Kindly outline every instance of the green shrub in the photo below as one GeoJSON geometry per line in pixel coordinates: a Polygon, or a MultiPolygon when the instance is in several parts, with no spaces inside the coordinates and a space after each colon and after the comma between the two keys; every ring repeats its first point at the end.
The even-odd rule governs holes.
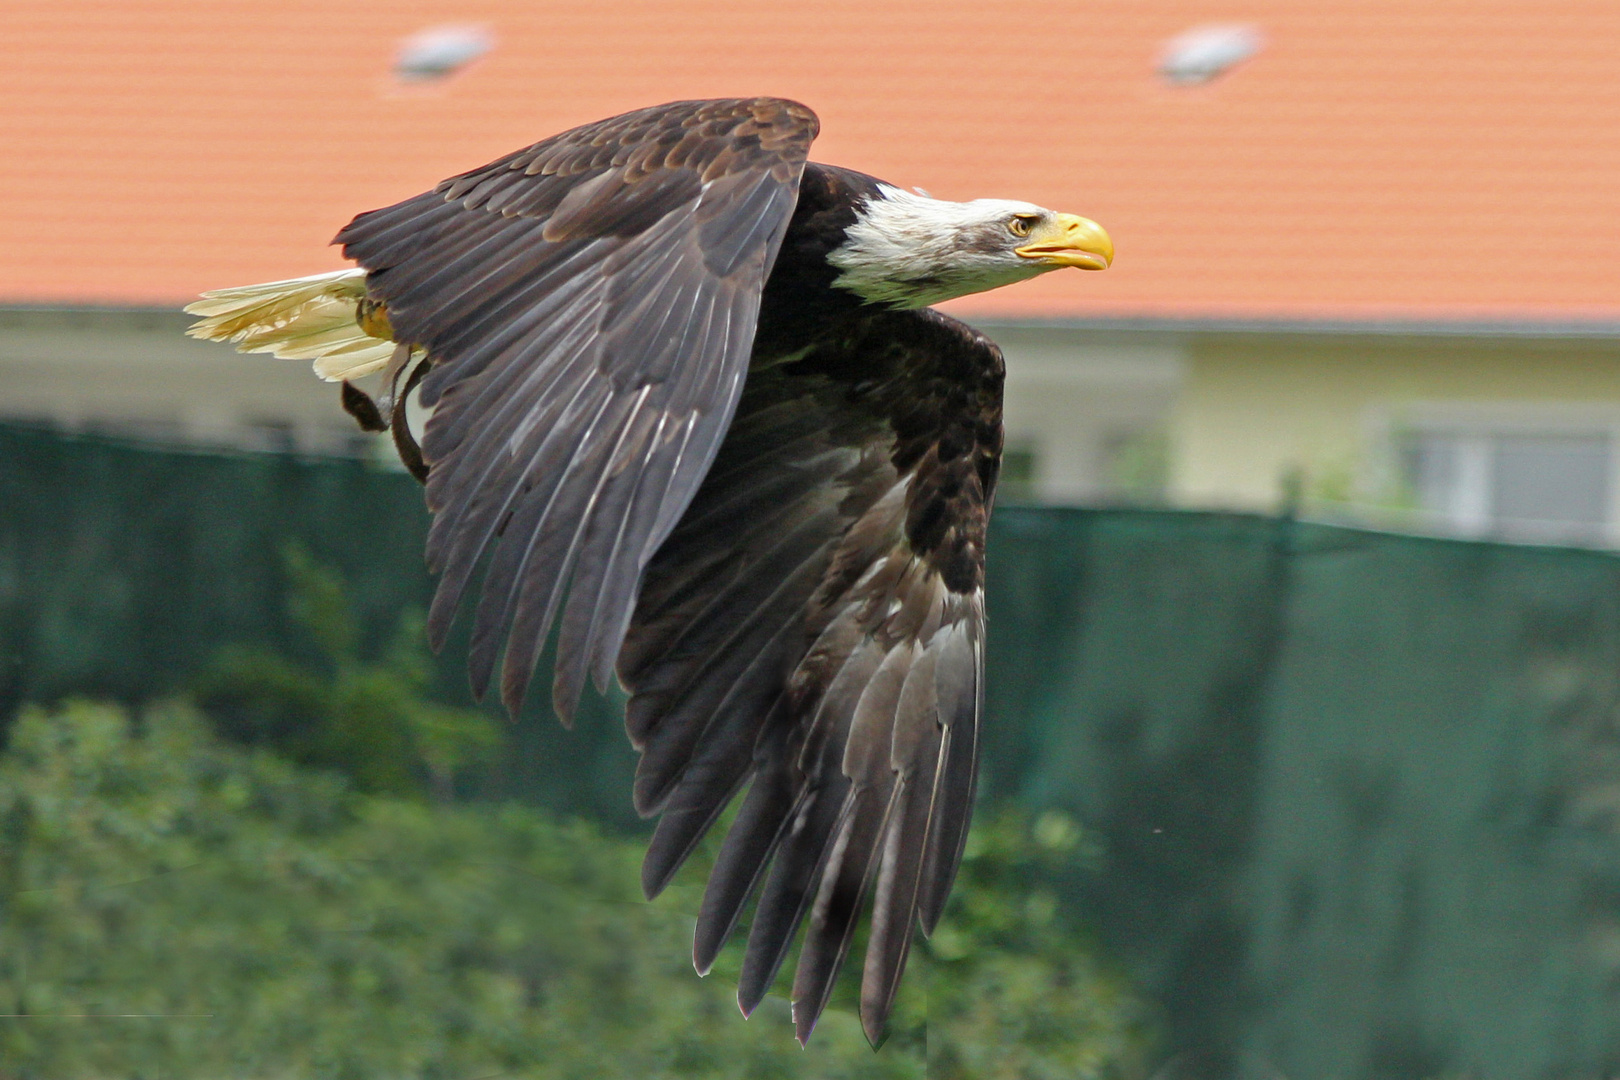
{"type": "Polygon", "coordinates": [[[136,725],[115,708],[82,703],[20,716],[0,772],[0,1013],[24,1015],[0,1019],[0,1077],[48,1080],[307,1078],[753,1078],[1079,1077],[1104,1074],[1129,1055],[1131,1009],[1038,896],[996,891],[1026,879],[1030,855],[1010,818],[977,835],[936,958],[918,957],[892,1044],[874,1054],[849,1008],[830,1009],[807,1052],[792,1041],[786,1003],[775,997],[745,1023],[722,976],[699,981],[690,968],[690,887],[655,905],[635,894],[640,844],[522,807],[456,807],[360,793],[336,774],[305,771],[278,757],[219,742],[193,710],[175,705],[151,710],[136,725]]]}
{"type": "Polygon", "coordinates": [[[467,766],[484,762],[496,749],[503,733],[491,718],[478,710],[448,706],[428,697],[434,671],[421,612],[406,612],[381,657],[363,656],[360,633],[340,571],[314,560],[302,546],[290,545],[282,551],[290,620],[303,636],[308,656],[296,657],[267,647],[231,646],[222,649],[192,686],[194,697],[224,735],[236,742],[268,747],[300,764],[344,772],[362,791],[400,795],[428,789],[443,799],[450,797],[457,774],[467,766]]]}
{"type": "Polygon", "coordinates": [[[982,812],[970,832],[948,915],[924,948],[929,979],[926,1002],[928,1076],[934,1080],[1085,1080],[1143,1073],[1150,1036],[1145,1011],[1123,976],[1098,960],[1098,949],[1066,919],[1050,880],[1066,862],[1090,857],[1085,836],[1072,818],[1051,810],[1034,818],[1009,806],[996,812],[982,812]]]}

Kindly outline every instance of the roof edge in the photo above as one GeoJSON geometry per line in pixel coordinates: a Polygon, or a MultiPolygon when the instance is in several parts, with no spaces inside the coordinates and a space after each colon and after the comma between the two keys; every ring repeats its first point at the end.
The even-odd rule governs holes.
{"type": "Polygon", "coordinates": [[[1007,317],[968,314],[966,318],[984,329],[1038,330],[1149,334],[1159,336],[1245,335],[1501,338],[1584,340],[1620,340],[1620,319],[1537,320],[1533,319],[1310,318],[1218,317],[1207,316],[1075,317],[1053,318],[1007,317]]]}
{"type": "Polygon", "coordinates": [[[7,304],[0,302],[0,329],[18,326],[59,326],[151,328],[188,325],[196,317],[185,314],[180,306],[126,305],[7,304]]]}
{"type": "MultiPolygon", "coordinates": [[[[967,313],[962,317],[985,329],[1088,332],[1174,336],[1361,336],[1443,338],[1501,338],[1567,340],[1620,340],[1620,319],[1546,319],[1290,318],[1199,316],[1120,316],[1054,317],[1001,316],[967,313]]],[[[0,303],[0,325],[19,322],[146,325],[189,322],[191,318],[177,305],[50,304],[0,303]]]]}

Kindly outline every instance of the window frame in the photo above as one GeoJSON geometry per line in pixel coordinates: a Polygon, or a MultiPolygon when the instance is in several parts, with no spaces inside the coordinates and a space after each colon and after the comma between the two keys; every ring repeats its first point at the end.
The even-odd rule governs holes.
{"type": "Polygon", "coordinates": [[[1443,535],[1564,546],[1620,547],[1620,405],[1584,402],[1506,401],[1417,401],[1370,409],[1367,421],[1368,468],[1363,479],[1363,496],[1370,504],[1391,509],[1421,531],[1443,535]],[[1487,488],[1487,504],[1476,508],[1471,520],[1460,521],[1415,505],[1400,457],[1413,436],[1421,434],[1477,440],[1487,479],[1491,469],[1489,442],[1504,437],[1603,437],[1608,447],[1608,490],[1602,525],[1581,537],[1582,526],[1544,528],[1523,520],[1500,520],[1494,512],[1495,490],[1487,488]]]}

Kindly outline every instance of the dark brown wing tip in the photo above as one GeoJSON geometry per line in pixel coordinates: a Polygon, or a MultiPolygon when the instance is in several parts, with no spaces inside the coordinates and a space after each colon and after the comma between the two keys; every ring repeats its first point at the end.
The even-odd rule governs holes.
{"type": "Polygon", "coordinates": [[[750,956],[745,954],[743,975],[739,982],[737,997],[739,1007],[745,1017],[750,1017],[767,995],[776,978],[781,962],[781,958],[775,958],[775,966],[771,967],[768,980],[756,974],[752,979],[748,970],[750,956]]]}
{"type": "Polygon", "coordinates": [[[881,1013],[874,1012],[870,1014],[864,1007],[861,1012],[861,1019],[863,1031],[870,1047],[875,1052],[879,1050],[888,1037],[888,1009],[884,1009],[881,1013]]]}
{"type": "Polygon", "coordinates": [[[919,928],[926,939],[932,937],[943,914],[944,898],[948,896],[953,881],[947,881],[943,889],[935,889],[932,894],[919,900],[918,909],[919,928]],[[935,896],[942,897],[936,901],[935,896]]]}
{"type": "Polygon", "coordinates": [[[808,1002],[801,1002],[795,1001],[792,1007],[792,1013],[795,1026],[795,1037],[803,1049],[807,1046],[810,1038],[820,1017],[821,1009],[813,1006],[808,1002]]]}
{"type": "MultiPolygon", "coordinates": [[[[650,850],[642,862],[641,875],[641,884],[644,897],[650,902],[656,899],[664,890],[673,878],[679,867],[679,862],[672,865],[666,860],[653,861],[650,850]]],[[[694,964],[700,975],[707,974],[708,967],[703,965],[698,954],[694,951],[694,964]]]]}

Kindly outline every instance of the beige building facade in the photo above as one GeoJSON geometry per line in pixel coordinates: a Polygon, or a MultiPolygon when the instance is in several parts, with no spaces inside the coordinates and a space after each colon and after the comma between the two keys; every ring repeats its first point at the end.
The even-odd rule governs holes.
{"type": "Polygon", "coordinates": [[[1253,334],[1204,334],[1189,340],[1184,378],[1166,422],[1172,464],[1166,494],[1177,505],[1273,510],[1293,504],[1300,512],[1428,532],[1554,542],[1615,543],[1620,533],[1620,339],[1598,328],[1534,333],[1525,329],[1253,334]]]}
{"type": "Polygon", "coordinates": [[[1157,326],[1000,324],[989,328],[1008,354],[1007,418],[1010,474],[1018,494],[1057,503],[1149,502],[1181,507],[1281,512],[1426,533],[1610,546],[1620,543],[1620,328],[1597,325],[1383,325],[1197,326],[1162,323],[1157,326]]]}
{"type": "Polygon", "coordinates": [[[70,433],[101,434],[174,444],[291,451],[314,454],[370,454],[374,438],[361,433],[339,407],[337,387],[317,380],[307,363],[240,355],[228,348],[187,338],[183,331],[192,318],[164,309],[0,308],[0,422],[47,425],[70,433]]]}
{"type": "MultiPolygon", "coordinates": [[[[1007,354],[1005,500],[1070,505],[1138,504],[1280,512],[1421,532],[1611,546],[1620,543],[1620,333],[1602,328],[1277,328],[1157,325],[1066,325],[1006,321],[982,323],[1007,354]]],[[[133,309],[0,308],[0,421],[47,424],[60,429],[190,445],[368,456],[390,463],[391,448],[357,429],[338,406],[336,388],[315,378],[306,363],[245,355],[183,336],[189,319],[177,312],[133,309]]]]}

